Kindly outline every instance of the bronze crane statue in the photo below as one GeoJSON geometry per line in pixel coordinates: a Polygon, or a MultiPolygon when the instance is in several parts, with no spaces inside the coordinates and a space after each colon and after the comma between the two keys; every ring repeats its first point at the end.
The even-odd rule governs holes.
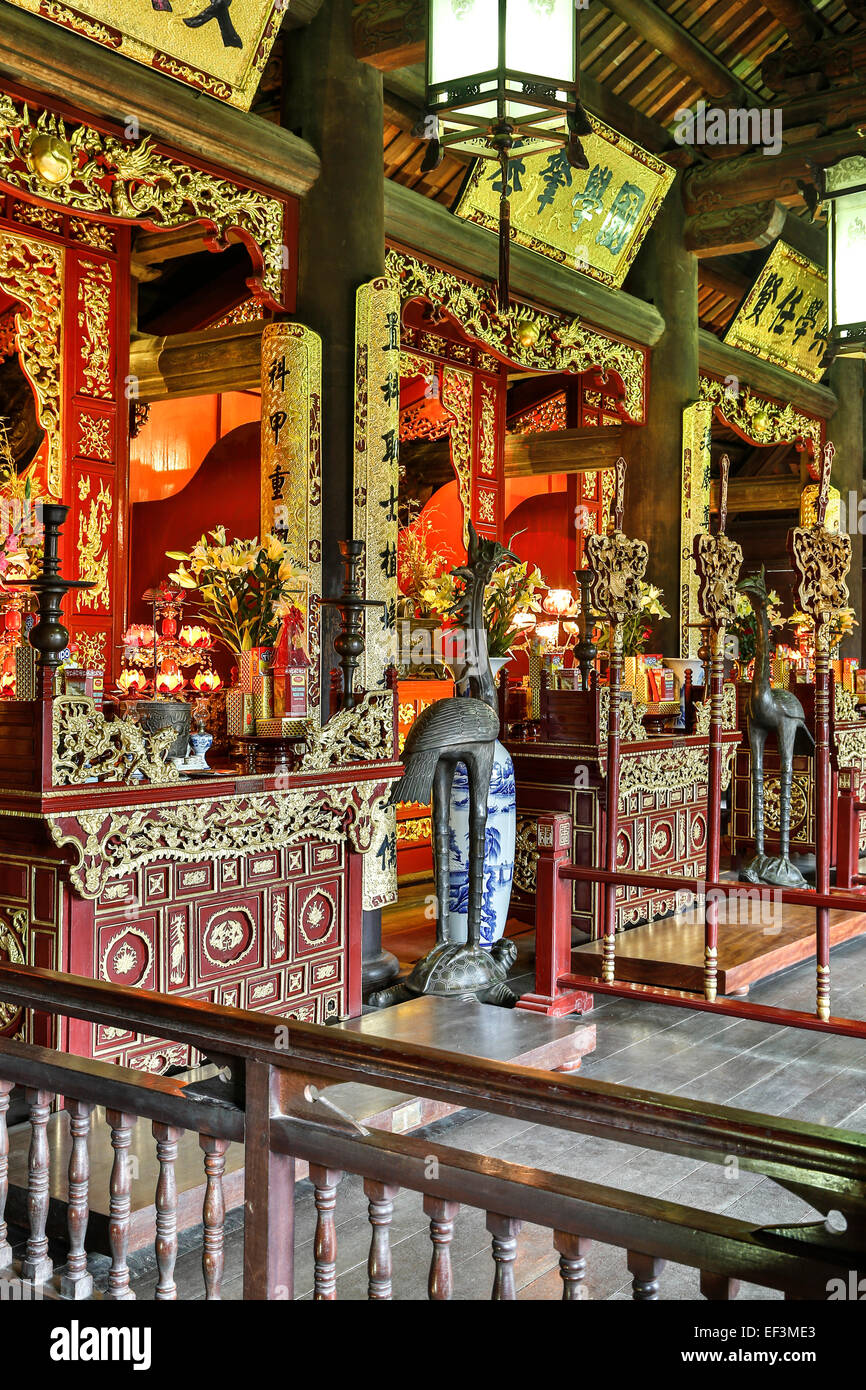
{"type": "Polygon", "coordinates": [[[749,594],[757,621],[756,645],[753,680],[746,708],[752,767],[752,790],[755,857],[740,870],[740,880],[782,887],[807,887],[806,882],[799,870],[790,860],[790,818],[793,758],[796,742],[813,749],[814,741],[806,724],[803,707],[795,695],[789,690],[772,688],[770,680],[769,598],[763,567],[759,573],[745,577],[739,581],[738,589],[749,594]],[[779,856],[767,856],[764,847],[765,814],[763,765],[766,740],[769,732],[776,734],[780,763],[779,856]]]}
{"type": "Polygon", "coordinates": [[[391,791],[391,803],[432,801],[434,871],[437,902],[436,944],[403,981],[370,997],[373,1007],[383,1007],[426,994],[475,997],[484,1002],[512,1005],[516,999],[504,981],[517,953],[512,942],[500,941],[490,951],[481,946],[483,883],[488,796],[499,728],[495,684],[489,662],[484,614],[484,589],[501,563],[517,558],[500,543],[479,537],[470,521],[468,562],[451,573],[465,582],[452,614],[462,629],[466,646],[465,664],[456,679],[459,698],[440,699],[423,711],[409,732],[403,750],[404,775],[391,791]],[[449,811],[454,772],[460,762],[466,767],[469,789],[470,848],[467,942],[452,942],[448,935],[450,884],[449,861],[449,811]]]}

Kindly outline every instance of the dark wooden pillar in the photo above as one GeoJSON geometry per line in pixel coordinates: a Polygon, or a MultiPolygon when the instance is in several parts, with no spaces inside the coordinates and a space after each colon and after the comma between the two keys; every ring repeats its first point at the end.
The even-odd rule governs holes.
{"type": "MultiPolygon", "coordinates": [[[[321,159],[321,173],[300,206],[297,318],[322,336],[323,348],[323,592],[334,596],[341,591],[343,573],[337,542],[352,537],[355,302],[357,287],[384,271],[384,229],[383,100],[382,73],[354,57],[352,42],[353,0],[326,0],[309,27],[288,36],[285,123],[312,145],[321,159]]],[[[364,989],[381,988],[398,974],[398,961],[381,947],[381,914],[366,912],[363,925],[364,989]]],[[[323,610],[323,693],[328,702],[330,670],[336,666],[332,643],[340,620],[334,609],[323,610]]]]}
{"type": "Polygon", "coordinates": [[[841,644],[840,653],[843,657],[855,657],[862,660],[864,618],[862,603],[863,579],[863,537],[861,528],[866,529],[866,509],[861,510],[860,504],[864,496],[864,368],[861,360],[854,358],[837,358],[829,373],[828,384],[836,395],[839,403],[836,411],[828,422],[827,436],[836,447],[831,480],[842,494],[843,516],[852,541],[852,559],[848,582],[851,603],[861,626],[841,644]]]}
{"type": "Polygon", "coordinates": [[[652,350],[647,423],[626,433],[624,452],[629,464],[624,525],[627,534],[647,540],[650,550],[647,579],[663,588],[665,604],[673,616],[657,626],[651,648],[672,656],[679,653],[678,621],[680,543],[681,451],[682,410],[698,398],[698,330],[697,259],[684,248],[684,214],[679,175],[667,196],[626,281],[626,290],[656,306],[665,321],[665,332],[652,350]]]}

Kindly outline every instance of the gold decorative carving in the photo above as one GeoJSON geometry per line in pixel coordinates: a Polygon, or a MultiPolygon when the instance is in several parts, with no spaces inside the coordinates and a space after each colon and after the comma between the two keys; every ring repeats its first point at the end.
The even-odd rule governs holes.
{"type": "Polygon", "coordinates": [[[701,376],[699,384],[700,400],[710,404],[719,419],[754,444],[763,445],[793,443],[813,456],[819,454],[821,441],[821,420],[796,410],[790,403],[782,403],[757,394],[747,384],[738,390],[713,377],[701,376]]]}
{"type": "MultiPolygon", "coordinates": [[[[11,965],[26,964],[26,939],[29,927],[29,921],[27,911],[20,909],[7,910],[8,921],[0,916],[0,961],[11,965]]],[[[18,1019],[22,1011],[18,1006],[0,1002],[0,1030],[7,1031],[18,1019]]]]}
{"type": "Polygon", "coordinates": [[[91,220],[70,218],[68,224],[69,237],[77,242],[93,249],[112,253],[116,248],[116,241],[114,231],[110,225],[91,220]]]}
{"type": "Polygon", "coordinates": [[[151,735],[138,726],[124,719],[107,720],[91,699],[83,696],[56,697],[52,704],[52,782],[55,787],[82,785],[93,780],[128,783],[137,775],[150,782],[161,784],[176,784],[179,777],[172,764],[165,761],[165,753],[176,737],[176,731],[166,729],[151,735]]]}
{"type": "Polygon", "coordinates": [[[111,525],[113,506],[109,484],[100,478],[97,496],[91,496],[91,478],[85,475],[79,478],[78,492],[80,503],[90,499],[89,510],[80,508],[78,530],[78,577],[93,584],[93,588],[77,591],[76,608],[80,612],[84,609],[108,611],[111,607],[110,576],[111,546],[105,542],[111,525]]]}
{"type": "Polygon", "coordinates": [[[519,304],[512,304],[505,315],[497,311],[493,292],[434,265],[428,265],[405,252],[391,248],[386,255],[386,271],[399,282],[402,301],[420,298],[452,316],[467,334],[482,343],[506,361],[530,370],[583,372],[592,368],[616,371],[625,389],[624,407],[635,423],[644,423],[644,381],[645,355],[643,350],[613,338],[575,319],[569,320],[519,304]]]}
{"type": "Polygon", "coordinates": [[[84,383],[83,394],[93,397],[111,399],[114,395],[111,367],[111,337],[109,325],[113,276],[113,266],[109,261],[99,262],[82,261],[78,293],[78,325],[83,331],[80,347],[80,357],[84,383]]]}
{"type": "Polygon", "coordinates": [[[699,641],[696,625],[700,618],[697,593],[698,581],[693,562],[693,540],[696,533],[709,527],[712,405],[702,400],[684,408],[682,418],[683,442],[682,463],[680,580],[680,652],[683,657],[696,657],[699,641]]]}
{"type": "Polygon", "coordinates": [[[629,615],[640,611],[641,596],[639,586],[643,579],[648,561],[648,545],[644,541],[628,537],[619,529],[605,536],[595,534],[586,536],[585,545],[588,566],[592,571],[590,590],[593,610],[611,623],[619,624],[629,615]]]}
{"type": "Polygon", "coordinates": [[[113,453],[112,435],[113,421],[109,416],[96,416],[82,413],[79,418],[79,438],[78,451],[82,456],[106,462],[112,461],[113,453]]]}
{"type": "MultiPolygon", "coordinates": [[[[18,348],[23,368],[34,389],[37,403],[39,422],[47,437],[46,485],[49,495],[58,499],[61,495],[63,460],[61,423],[62,415],[62,334],[64,255],[62,247],[30,237],[25,238],[0,229],[0,287],[23,306],[15,315],[18,348]]],[[[0,179],[3,175],[3,160],[0,154],[0,179]]],[[[5,99],[0,94],[0,113],[5,99]]]]}
{"type": "MultiPolygon", "coordinates": [[[[808,810],[810,777],[795,774],[792,780],[790,806],[790,827],[795,830],[805,822],[808,810]]],[[[779,777],[772,776],[765,778],[764,801],[764,816],[766,828],[777,832],[780,828],[781,798],[781,786],[779,777]]]]}
{"type": "Polygon", "coordinates": [[[479,442],[478,448],[480,473],[487,478],[495,476],[497,469],[496,404],[496,388],[494,383],[482,378],[479,383],[480,399],[479,442]]]}
{"type": "Polygon", "coordinates": [[[148,224],[158,229],[180,227],[199,220],[210,225],[222,245],[232,229],[257,250],[263,263],[262,275],[250,285],[255,297],[277,309],[282,306],[284,208],[281,200],[188,165],[160,151],[147,136],[136,144],[82,124],[69,128],[57,115],[44,111],[34,118],[27,107],[0,93],[0,181],[12,188],[69,211],[148,224]],[[46,185],[32,166],[30,151],[34,141],[41,136],[54,137],[69,144],[73,167],[69,179],[58,185],[46,185]]]}
{"type": "MultiPolygon", "coordinates": [[[[689,788],[696,783],[707,783],[708,745],[704,743],[683,748],[670,747],[656,751],[623,752],[620,770],[620,799],[635,791],[661,793],[689,788]]],[[[723,790],[729,786],[737,744],[733,740],[722,747],[722,774],[721,785],[723,790]]]]}
{"type": "MultiPolygon", "coordinates": [[[[622,742],[646,741],[647,733],[643,723],[643,715],[647,706],[633,700],[622,699],[620,705],[620,738],[622,742]]],[[[599,688],[599,736],[602,743],[607,742],[609,731],[609,687],[605,685],[599,688]]]]}
{"type": "Polygon", "coordinates": [[[517,889],[529,895],[534,895],[536,888],[538,853],[538,825],[535,817],[518,815],[516,829],[515,861],[514,866],[514,884],[517,889]]]}
{"type": "Polygon", "coordinates": [[[394,759],[397,755],[394,740],[394,710],[396,695],[393,691],[370,691],[354,709],[338,711],[323,727],[311,722],[308,726],[308,752],[304,755],[300,768],[301,772],[326,771],[355,763],[394,759]]]}
{"type": "Polygon", "coordinates": [[[455,367],[447,366],[443,369],[441,404],[455,418],[450,433],[451,460],[457,477],[458,489],[463,515],[463,544],[468,546],[469,536],[468,528],[471,517],[471,486],[473,403],[472,374],[455,367]]]}
{"type": "Polygon", "coordinates": [[[170,802],[136,806],[87,809],[46,818],[53,842],[60,848],[69,846],[75,856],[68,873],[77,892],[89,899],[99,898],[109,877],[128,873],[150,862],[167,858],[183,862],[198,862],[204,857],[224,859],[278,848],[310,839],[338,843],[347,836],[354,851],[366,855],[374,837],[376,815],[389,794],[390,783],[379,779],[322,788],[298,788],[215,800],[170,802]]]}
{"type": "Polygon", "coordinates": [[[72,637],[75,649],[76,661],[81,668],[87,670],[105,670],[107,663],[106,648],[108,637],[106,632],[85,632],[77,629],[72,637]]]}

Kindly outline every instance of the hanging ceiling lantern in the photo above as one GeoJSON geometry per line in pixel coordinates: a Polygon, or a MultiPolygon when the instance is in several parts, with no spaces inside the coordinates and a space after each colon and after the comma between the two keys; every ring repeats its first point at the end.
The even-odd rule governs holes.
{"type": "Polygon", "coordinates": [[[593,132],[578,96],[578,21],[575,0],[429,0],[426,85],[427,114],[417,132],[430,141],[421,168],[427,172],[437,166],[447,148],[499,161],[501,167],[499,308],[507,309],[510,230],[508,160],[566,145],[569,162],[576,168],[589,167],[579,137],[593,132]]]}
{"type": "Polygon", "coordinates": [[[866,155],[852,155],[823,170],[822,201],[827,204],[829,215],[828,259],[829,265],[829,345],[839,356],[866,356],[866,278],[862,272],[866,257],[866,155]]]}

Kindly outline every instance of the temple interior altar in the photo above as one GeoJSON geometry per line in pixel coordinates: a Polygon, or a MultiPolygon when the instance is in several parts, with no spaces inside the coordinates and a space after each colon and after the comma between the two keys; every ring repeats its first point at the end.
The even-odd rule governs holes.
{"type": "MultiPolygon", "coordinates": [[[[570,0],[0,0],[0,1298],[51,1303],[55,1360],[120,1359],[74,1311],[103,1300],[133,1327],[153,1301],[592,1299],[689,1300],[858,1300],[866,1287],[866,1111],[862,1094],[866,933],[866,661],[863,644],[866,25],[860,0],[572,4],[570,0]]],[[[204,1337],[201,1370],[229,1335],[204,1337]]]]}

